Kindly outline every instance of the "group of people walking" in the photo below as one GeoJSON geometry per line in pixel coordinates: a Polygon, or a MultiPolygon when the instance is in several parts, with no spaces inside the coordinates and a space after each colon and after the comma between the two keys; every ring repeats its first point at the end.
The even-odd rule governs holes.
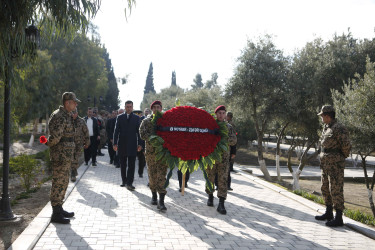
{"type": "MultiPolygon", "coordinates": [[[[134,178],[136,157],[138,157],[140,166],[138,171],[139,177],[143,177],[143,170],[147,162],[148,181],[151,192],[151,203],[164,213],[167,209],[164,202],[167,192],[165,185],[168,166],[156,157],[156,150],[150,141],[150,136],[156,134],[156,128],[152,122],[154,115],[162,111],[162,101],[156,100],[150,105],[150,109],[146,109],[143,116],[139,116],[133,113],[133,102],[128,100],[125,104],[125,110],[113,111],[106,123],[106,129],[108,140],[108,150],[111,164],[119,163],[121,170],[122,187],[126,187],[129,191],[134,191],[134,178]]],[[[69,218],[74,216],[74,212],[66,212],[62,206],[69,180],[70,171],[74,182],[77,174],[78,160],[83,148],[86,166],[91,158],[92,166],[96,166],[96,156],[100,139],[100,122],[93,115],[93,110],[89,108],[86,118],[79,118],[76,108],[79,102],[74,93],[66,91],[62,96],[62,106],[52,113],[48,124],[50,133],[46,145],[50,147],[50,155],[53,173],[50,197],[53,210],[51,221],[59,223],[70,223],[69,218]]],[[[328,220],[327,226],[342,226],[342,212],[344,208],[343,187],[344,166],[345,158],[349,155],[351,147],[347,130],[335,120],[335,112],[332,106],[324,106],[319,114],[322,118],[323,123],[321,163],[322,175],[322,193],[327,207],[326,214],[314,217],[318,220],[328,220]],[[333,206],[336,210],[336,217],[333,216],[333,206]]],[[[225,105],[220,105],[215,110],[216,119],[220,122],[225,121],[228,131],[228,143],[230,150],[224,152],[221,161],[214,164],[212,168],[206,168],[209,181],[216,184],[219,201],[217,211],[222,214],[226,214],[226,209],[224,205],[231,182],[230,174],[236,152],[237,138],[234,125],[232,121],[233,114],[227,111],[225,105]]],[[[206,186],[205,191],[208,195],[207,206],[214,207],[214,198],[213,194],[215,190],[206,186]]],[[[179,170],[178,174],[180,190],[182,185],[182,174],[179,170]]],[[[187,172],[185,182],[189,180],[189,172],[187,172]]]]}

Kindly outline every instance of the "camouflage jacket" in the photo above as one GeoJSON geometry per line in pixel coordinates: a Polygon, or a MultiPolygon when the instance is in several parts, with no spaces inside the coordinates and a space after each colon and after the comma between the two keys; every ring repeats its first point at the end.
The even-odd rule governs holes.
{"type": "Polygon", "coordinates": [[[153,125],[151,121],[153,117],[153,115],[149,115],[147,118],[143,119],[139,129],[140,138],[145,141],[145,153],[148,154],[154,154],[155,150],[153,146],[151,144],[149,140],[149,137],[154,134],[156,134],[156,129],[154,125],[153,125]]]}
{"type": "MultiPolygon", "coordinates": [[[[228,130],[228,146],[233,146],[237,144],[237,137],[233,127],[232,126],[232,125],[227,122],[226,123],[228,130]]],[[[222,158],[222,163],[229,164],[229,160],[230,150],[229,150],[225,152],[224,151],[222,158]]]]}
{"type": "Polygon", "coordinates": [[[90,144],[90,140],[88,128],[86,123],[84,119],[78,116],[74,121],[75,133],[75,137],[74,139],[76,146],[80,148],[86,145],[89,146],[90,144]]]}
{"type": "Polygon", "coordinates": [[[50,147],[50,154],[51,160],[55,161],[63,161],[72,157],[73,150],[75,146],[74,139],[75,131],[73,123],[73,119],[71,113],[66,110],[62,105],[52,113],[48,123],[49,133],[48,140],[46,145],[50,147]]]}
{"type": "Polygon", "coordinates": [[[333,162],[344,161],[346,157],[348,157],[350,153],[351,148],[351,144],[349,138],[349,134],[346,128],[335,120],[334,120],[329,124],[324,124],[321,139],[321,148],[322,146],[320,157],[322,163],[329,162],[333,162]]]}

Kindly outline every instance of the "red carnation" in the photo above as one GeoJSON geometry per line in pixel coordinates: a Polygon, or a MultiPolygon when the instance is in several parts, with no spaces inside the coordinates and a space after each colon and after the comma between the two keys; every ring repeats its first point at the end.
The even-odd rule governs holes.
{"type": "Polygon", "coordinates": [[[43,135],[41,136],[40,137],[40,143],[43,144],[47,143],[47,138],[43,135]]]}

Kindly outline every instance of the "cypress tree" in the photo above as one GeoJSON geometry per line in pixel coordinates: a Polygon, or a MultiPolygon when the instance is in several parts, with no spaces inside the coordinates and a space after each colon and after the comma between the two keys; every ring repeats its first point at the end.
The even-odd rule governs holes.
{"type": "Polygon", "coordinates": [[[149,68],[146,80],[146,84],[144,90],[144,94],[151,93],[149,92],[156,93],[155,88],[154,90],[153,75],[153,66],[151,61],[149,68]]]}

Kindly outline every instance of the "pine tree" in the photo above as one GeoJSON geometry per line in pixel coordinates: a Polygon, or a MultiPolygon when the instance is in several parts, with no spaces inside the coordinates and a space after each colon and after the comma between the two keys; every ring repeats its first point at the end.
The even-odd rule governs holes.
{"type": "Polygon", "coordinates": [[[190,86],[194,89],[201,89],[204,85],[202,81],[202,77],[200,73],[198,73],[193,80],[194,82],[194,84],[190,86]]]}
{"type": "Polygon", "coordinates": [[[172,77],[171,86],[177,86],[176,81],[176,72],[174,71],[172,71],[172,77]]]}
{"type": "Polygon", "coordinates": [[[151,61],[149,68],[148,74],[146,80],[146,84],[144,90],[144,94],[151,93],[149,92],[155,93],[156,93],[156,92],[154,88],[153,77],[153,66],[151,61]]]}

